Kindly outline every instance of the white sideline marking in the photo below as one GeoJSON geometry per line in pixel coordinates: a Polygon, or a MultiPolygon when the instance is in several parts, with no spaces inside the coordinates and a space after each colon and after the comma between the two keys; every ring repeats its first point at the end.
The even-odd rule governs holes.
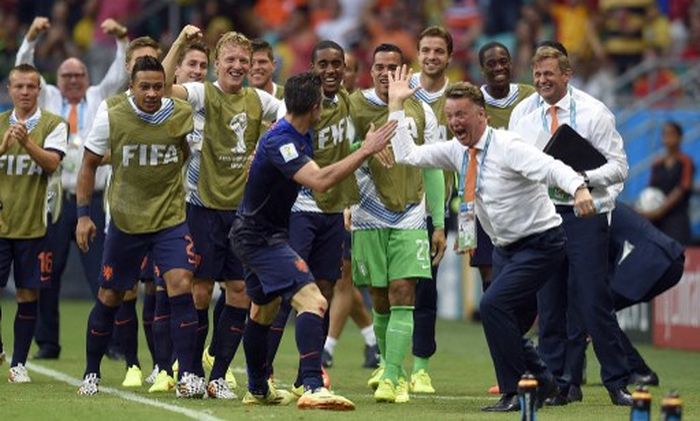
{"type": "MultiPolygon", "coordinates": [[[[224,421],[222,419],[206,413],[174,405],[143,397],[131,392],[122,391],[108,387],[100,386],[98,392],[114,395],[122,399],[147,405],[183,415],[196,420],[215,421],[224,421]]],[[[32,362],[27,362],[26,367],[31,370],[43,375],[77,387],[83,382],[79,379],[69,376],[63,373],[37,364],[32,362]]]]}

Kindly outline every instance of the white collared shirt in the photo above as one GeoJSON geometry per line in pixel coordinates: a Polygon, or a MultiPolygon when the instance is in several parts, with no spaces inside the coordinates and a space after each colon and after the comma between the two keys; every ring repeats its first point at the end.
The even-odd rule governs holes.
{"type": "MultiPolygon", "coordinates": [[[[593,189],[591,193],[595,201],[599,204],[598,213],[614,210],[614,201],[621,190],[628,173],[628,165],[622,138],[615,127],[615,118],[611,111],[602,103],[579,89],[571,87],[568,93],[556,103],[558,124],[568,124],[605,156],[607,163],[595,169],[586,171],[593,189]],[[572,121],[572,105],[575,109],[575,121],[572,121]]],[[[537,94],[533,94],[518,105],[511,116],[509,128],[519,133],[526,140],[542,150],[551,136],[548,129],[551,124],[550,106],[537,94]]],[[[556,203],[571,205],[573,201],[556,203]]]]}
{"type": "MultiPolygon", "coordinates": [[[[91,86],[87,89],[85,96],[77,106],[78,124],[78,133],[69,135],[68,148],[62,164],[61,180],[64,188],[69,191],[74,193],[76,187],[78,170],[82,161],[82,147],[91,129],[100,104],[103,100],[119,91],[129,79],[124,64],[128,43],[127,39],[116,39],[117,48],[114,59],[106,74],[99,84],[91,86]]],[[[41,83],[41,90],[39,98],[39,106],[44,109],[68,120],[71,107],[61,93],[57,86],[47,84],[42,76],[41,83]]],[[[37,40],[29,42],[25,36],[16,57],[15,65],[24,63],[34,65],[34,56],[37,40]]],[[[108,174],[107,170],[100,166],[96,179],[95,190],[103,190],[108,174]]]]}
{"type": "MultiPolygon", "coordinates": [[[[514,132],[487,128],[475,146],[477,150],[477,175],[476,210],[478,218],[484,229],[496,246],[505,246],[530,235],[540,233],[560,225],[562,221],[548,195],[546,184],[558,187],[572,195],[583,182],[583,178],[569,167],[525,142],[514,132]],[[489,131],[493,133],[484,161],[484,148],[489,131]]],[[[391,141],[397,162],[422,167],[432,167],[461,172],[468,164],[464,160],[468,158],[467,148],[455,139],[430,145],[416,146],[408,133],[403,111],[391,113],[390,118],[400,121],[396,134],[391,141]]]]}

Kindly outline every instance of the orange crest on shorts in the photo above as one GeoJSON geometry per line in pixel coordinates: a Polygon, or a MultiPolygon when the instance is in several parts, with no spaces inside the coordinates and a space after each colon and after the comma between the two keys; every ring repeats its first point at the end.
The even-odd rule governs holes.
{"type": "Polygon", "coordinates": [[[113,268],[109,265],[103,265],[102,270],[102,274],[104,278],[106,281],[110,281],[113,277],[113,268]]]}
{"type": "Polygon", "coordinates": [[[298,257],[294,262],[296,267],[298,271],[306,273],[310,272],[309,271],[307,264],[303,259],[298,257]]]}

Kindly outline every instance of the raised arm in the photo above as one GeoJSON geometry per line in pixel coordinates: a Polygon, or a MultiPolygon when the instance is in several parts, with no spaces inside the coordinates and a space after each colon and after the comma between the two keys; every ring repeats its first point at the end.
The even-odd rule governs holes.
{"type": "Polygon", "coordinates": [[[118,92],[125,84],[128,79],[128,75],[124,66],[126,54],[126,50],[128,46],[128,29],[113,19],[109,18],[102,22],[101,27],[104,33],[116,37],[117,48],[114,59],[106,74],[97,87],[101,100],[118,92]]]}
{"type": "Polygon", "coordinates": [[[26,64],[34,65],[34,56],[36,43],[39,35],[50,28],[50,23],[48,18],[39,16],[34,19],[17,53],[15,65],[26,64]]]}
{"type": "Polygon", "coordinates": [[[418,88],[410,88],[408,82],[412,74],[407,69],[405,64],[395,73],[389,73],[389,120],[398,120],[398,125],[395,136],[390,139],[396,161],[400,163],[427,168],[439,168],[451,170],[457,170],[456,165],[453,161],[451,152],[452,148],[451,142],[443,142],[420,146],[416,145],[411,137],[403,108],[404,102],[414,94],[418,88]]]}
{"type": "Polygon", "coordinates": [[[185,48],[187,43],[194,39],[202,37],[201,29],[193,25],[186,25],[181,31],[177,38],[173,43],[162,63],[165,71],[166,81],[165,91],[166,95],[186,100],[188,96],[187,90],[181,85],[174,84],[176,67],[178,58],[185,48]]]}

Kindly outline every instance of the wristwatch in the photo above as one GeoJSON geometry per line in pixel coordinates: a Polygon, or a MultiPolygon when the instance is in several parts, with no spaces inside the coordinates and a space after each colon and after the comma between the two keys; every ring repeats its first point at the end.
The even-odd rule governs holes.
{"type": "Polygon", "coordinates": [[[585,171],[580,171],[579,174],[580,175],[583,177],[586,187],[590,186],[590,180],[588,176],[585,171]]]}

